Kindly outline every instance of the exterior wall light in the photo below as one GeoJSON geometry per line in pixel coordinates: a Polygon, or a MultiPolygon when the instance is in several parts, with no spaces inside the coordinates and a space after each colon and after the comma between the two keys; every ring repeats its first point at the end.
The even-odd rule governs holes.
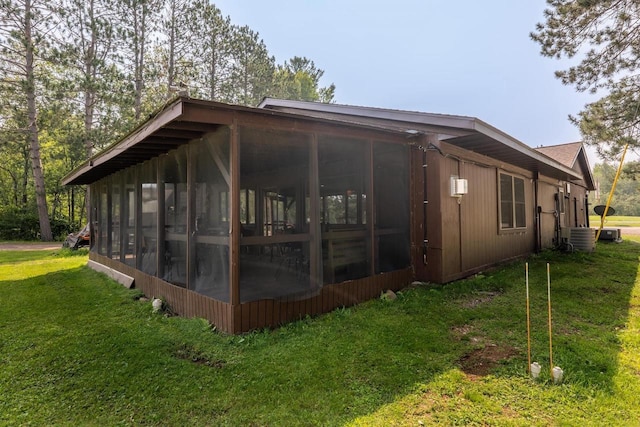
{"type": "Polygon", "coordinates": [[[468,183],[467,179],[463,179],[456,176],[451,176],[450,181],[450,193],[451,197],[461,197],[463,195],[468,193],[468,183]]]}

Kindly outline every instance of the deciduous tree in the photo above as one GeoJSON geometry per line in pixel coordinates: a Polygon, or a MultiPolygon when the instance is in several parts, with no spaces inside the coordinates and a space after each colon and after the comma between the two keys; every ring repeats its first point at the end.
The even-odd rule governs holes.
{"type": "MultiPolygon", "coordinates": [[[[639,167],[638,162],[631,162],[626,164],[620,177],[616,185],[615,192],[611,201],[611,206],[615,208],[616,215],[625,215],[636,216],[640,215],[640,183],[636,178],[636,172],[639,167]]],[[[594,165],[594,178],[596,182],[597,189],[591,202],[592,206],[599,205],[604,205],[608,198],[617,170],[617,166],[605,162],[594,165]]]]}
{"type": "Polygon", "coordinates": [[[317,69],[313,61],[305,57],[299,57],[295,56],[283,64],[278,66],[274,75],[274,81],[271,95],[277,97],[287,99],[307,101],[316,101],[328,103],[333,100],[335,89],[335,85],[324,87],[319,86],[321,77],[324,75],[324,70],[317,69]]]}

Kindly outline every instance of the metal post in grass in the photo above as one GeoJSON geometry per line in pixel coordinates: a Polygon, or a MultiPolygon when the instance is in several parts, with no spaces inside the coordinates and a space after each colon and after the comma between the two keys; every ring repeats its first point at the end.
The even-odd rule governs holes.
{"type": "Polygon", "coordinates": [[[529,263],[525,263],[525,273],[526,295],[526,310],[527,332],[528,358],[528,370],[530,376],[531,374],[531,350],[530,327],[530,313],[529,290],[528,264],[529,263]]]}
{"type": "Polygon", "coordinates": [[[553,365],[552,334],[552,321],[551,300],[550,277],[550,265],[551,264],[547,263],[547,279],[548,301],[548,320],[549,342],[550,368],[550,373],[552,379],[553,377],[553,371],[554,363],[553,365]]]}

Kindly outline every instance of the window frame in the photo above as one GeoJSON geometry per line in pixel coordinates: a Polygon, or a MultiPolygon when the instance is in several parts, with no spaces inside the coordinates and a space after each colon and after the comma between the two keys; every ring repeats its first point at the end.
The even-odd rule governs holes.
{"type": "Polygon", "coordinates": [[[498,206],[498,229],[499,233],[507,232],[515,232],[522,231],[527,229],[527,204],[525,178],[508,172],[498,170],[497,178],[498,206]],[[506,227],[502,217],[503,213],[503,202],[508,202],[511,209],[511,225],[506,227]],[[503,199],[502,176],[510,178],[510,184],[511,194],[508,200],[503,199]],[[516,184],[521,182],[522,198],[518,197],[516,184]]]}

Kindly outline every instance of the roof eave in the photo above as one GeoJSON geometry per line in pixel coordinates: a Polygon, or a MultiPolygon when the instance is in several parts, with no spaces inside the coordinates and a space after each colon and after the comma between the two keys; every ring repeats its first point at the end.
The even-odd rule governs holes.
{"type": "Polygon", "coordinates": [[[475,119],[475,130],[495,140],[512,149],[530,157],[536,161],[547,164],[560,171],[573,179],[583,179],[583,176],[572,169],[567,167],[556,161],[542,154],[516,139],[494,127],[478,119],[475,119]]]}
{"type": "Polygon", "coordinates": [[[160,128],[182,116],[184,109],[183,99],[176,100],[170,105],[157,113],[155,117],[145,122],[117,142],[106,149],[94,155],[68,174],[62,180],[62,185],[84,184],[78,181],[81,177],[92,169],[112,159],[122,152],[143,140],[160,128]]]}
{"type": "Polygon", "coordinates": [[[471,132],[476,132],[484,135],[523,155],[528,156],[535,161],[546,165],[559,171],[561,175],[574,179],[582,179],[582,176],[575,171],[548,157],[542,155],[530,147],[496,128],[474,117],[394,110],[377,108],[336,104],[326,104],[315,102],[284,100],[275,98],[264,98],[258,107],[265,109],[276,109],[280,108],[340,114],[348,116],[367,117],[398,122],[411,123],[441,127],[455,128],[471,132]]]}
{"type": "Polygon", "coordinates": [[[262,102],[258,105],[258,108],[269,109],[274,107],[289,108],[300,110],[315,111],[381,119],[401,122],[405,122],[470,130],[473,130],[473,126],[475,118],[466,116],[460,116],[388,109],[371,107],[303,101],[286,100],[274,98],[264,98],[262,102]],[[425,118],[429,119],[427,122],[425,118]]]}

